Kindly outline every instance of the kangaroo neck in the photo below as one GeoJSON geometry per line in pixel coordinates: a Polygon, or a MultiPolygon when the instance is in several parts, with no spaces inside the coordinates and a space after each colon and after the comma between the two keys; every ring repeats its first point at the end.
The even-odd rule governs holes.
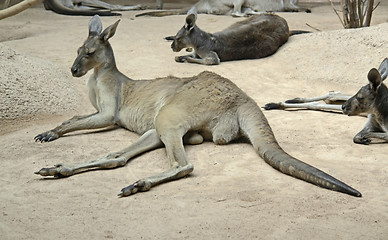
{"type": "Polygon", "coordinates": [[[94,74],[96,79],[100,76],[101,76],[107,72],[118,72],[117,66],[116,65],[114,56],[113,51],[110,45],[108,44],[107,48],[103,55],[103,59],[105,60],[95,67],[94,68],[94,74]]]}
{"type": "Polygon", "coordinates": [[[217,41],[216,37],[212,34],[201,30],[201,29],[196,26],[195,26],[191,33],[192,35],[192,40],[193,38],[192,44],[195,49],[199,48],[204,46],[212,48],[216,43],[217,41]]]}
{"type": "Polygon", "coordinates": [[[387,122],[388,124],[388,88],[383,84],[379,87],[375,101],[375,106],[377,109],[378,114],[382,117],[386,124],[387,122]]]}

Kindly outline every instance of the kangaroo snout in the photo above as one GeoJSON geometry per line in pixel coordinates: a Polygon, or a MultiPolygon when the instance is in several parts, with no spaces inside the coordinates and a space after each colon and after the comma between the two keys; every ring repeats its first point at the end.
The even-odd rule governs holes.
{"type": "Polygon", "coordinates": [[[348,102],[346,102],[342,105],[342,109],[343,113],[347,115],[347,110],[346,103],[348,102]]]}
{"type": "Polygon", "coordinates": [[[355,116],[361,113],[363,111],[360,111],[359,105],[358,101],[353,98],[351,98],[345,102],[342,106],[342,110],[345,115],[351,116],[355,116]]]}
{"type": "Polygon", "coordinates": [[[73,77],[80,77],[86,74],[86,72],[85,71],[81,71],[78,65],[73,65],[71,68],[71,72],[73,77]]]}
{"type": "Polygon", "coordinates": [[[177,48],[177,44],[175,42],[175,40],[174,40],[171,45],[171,50],[172,48],[173,52],[180,52],[178,51],[182,50],[177,48]]]}
{"type": "Polygon", "coordinates": [[[351,104],[352,106],[351,102],[351,99],[347,100],[342,106],[342,110],[344,114],[350,116],[352,115],[351,112],[352,114],[351,107],[352,109],[351,104]]]}
{"type": "Polygon", "coordinates": [[[72,66],[71,68],[71,72],[74,77],[78,72],[79,70],[77,66],[72,66]]]}

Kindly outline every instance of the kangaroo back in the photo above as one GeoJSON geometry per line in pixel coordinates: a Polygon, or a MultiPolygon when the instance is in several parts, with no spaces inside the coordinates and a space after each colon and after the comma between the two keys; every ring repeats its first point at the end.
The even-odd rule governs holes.
{"type": "Polygon", "coordinates": [[[279,145],[275,138],[271,128],[268,123],[265,117],[256,104],[248,103],[241,106],[238,110],[239,121],[240,127],[243,133],[251,142],[254,148],[258,153],[260,157],[264,159],[269,165],[283,173],[327,189],[345,193],[354,196],[361,197],[361,193],[349,186],[324,172],[295,158],[286,153],[279,145]]]}
{"type": "Polygon", "coordinates": [[[289,35],[289,28],[285,19],[273,14],[262,14],[253,16],[245,20],[235,23],[228,28],[220,32],[214,33],[214,35],[222,44],[214,49],[222,61],[245,59],[255,59],[269,56],[275,53],[282,45],[288,41],[289,35]]]}

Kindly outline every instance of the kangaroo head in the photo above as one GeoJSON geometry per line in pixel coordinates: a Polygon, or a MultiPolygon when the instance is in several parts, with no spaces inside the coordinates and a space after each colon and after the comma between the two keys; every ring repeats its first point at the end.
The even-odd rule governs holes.
{"type": "Polygon", "coordinates": [[[96,14],[89,22],[89,34],[83,45],[77,51],[78,55],[75,60],[71,68],[72,75],[75,77],[80,77],[84,75],[91,69],[100,66],[108,61],[114,61],[113,52],[108,41],[115,33],[117,27],[120,20],[116,22],[102,31],[102,24],[100,18],[96,14]]]}
{"type": "Polygon", "coordinates": [[[382,84],[382,79],[380,74],[377,69],[374,68],[369,71],[368,76],[369,84],[364,86],[352,97],[343,104],[342,108],[344,113],[350,116],[357,115],[363,113],[371,113],[373,109],[375,104],[375,100],[379,89],[382,84]]]}
{"type": "Polygon", "coordinates": [[[174,52],[178,52],[182,50],[183,48],[192,47],[192,37],[190,36],[195,26],[195,22],[197,17],[197,15],[195,11],[195,7],[194,9],[189,11],[185,21],[185,25],[180,29],[174,38],[174,40],[172,44],[171,43],[171,47],[174,52]]]}

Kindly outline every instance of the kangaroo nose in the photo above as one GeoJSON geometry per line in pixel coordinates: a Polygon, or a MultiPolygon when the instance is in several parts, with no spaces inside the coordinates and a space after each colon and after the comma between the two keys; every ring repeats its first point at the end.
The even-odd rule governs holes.
{"type": "Polygon", "coordinates": [[[79,70],[77,66],[73,66],[71,69],[71,71],[73,75],[77,74],[79,70]]]}

